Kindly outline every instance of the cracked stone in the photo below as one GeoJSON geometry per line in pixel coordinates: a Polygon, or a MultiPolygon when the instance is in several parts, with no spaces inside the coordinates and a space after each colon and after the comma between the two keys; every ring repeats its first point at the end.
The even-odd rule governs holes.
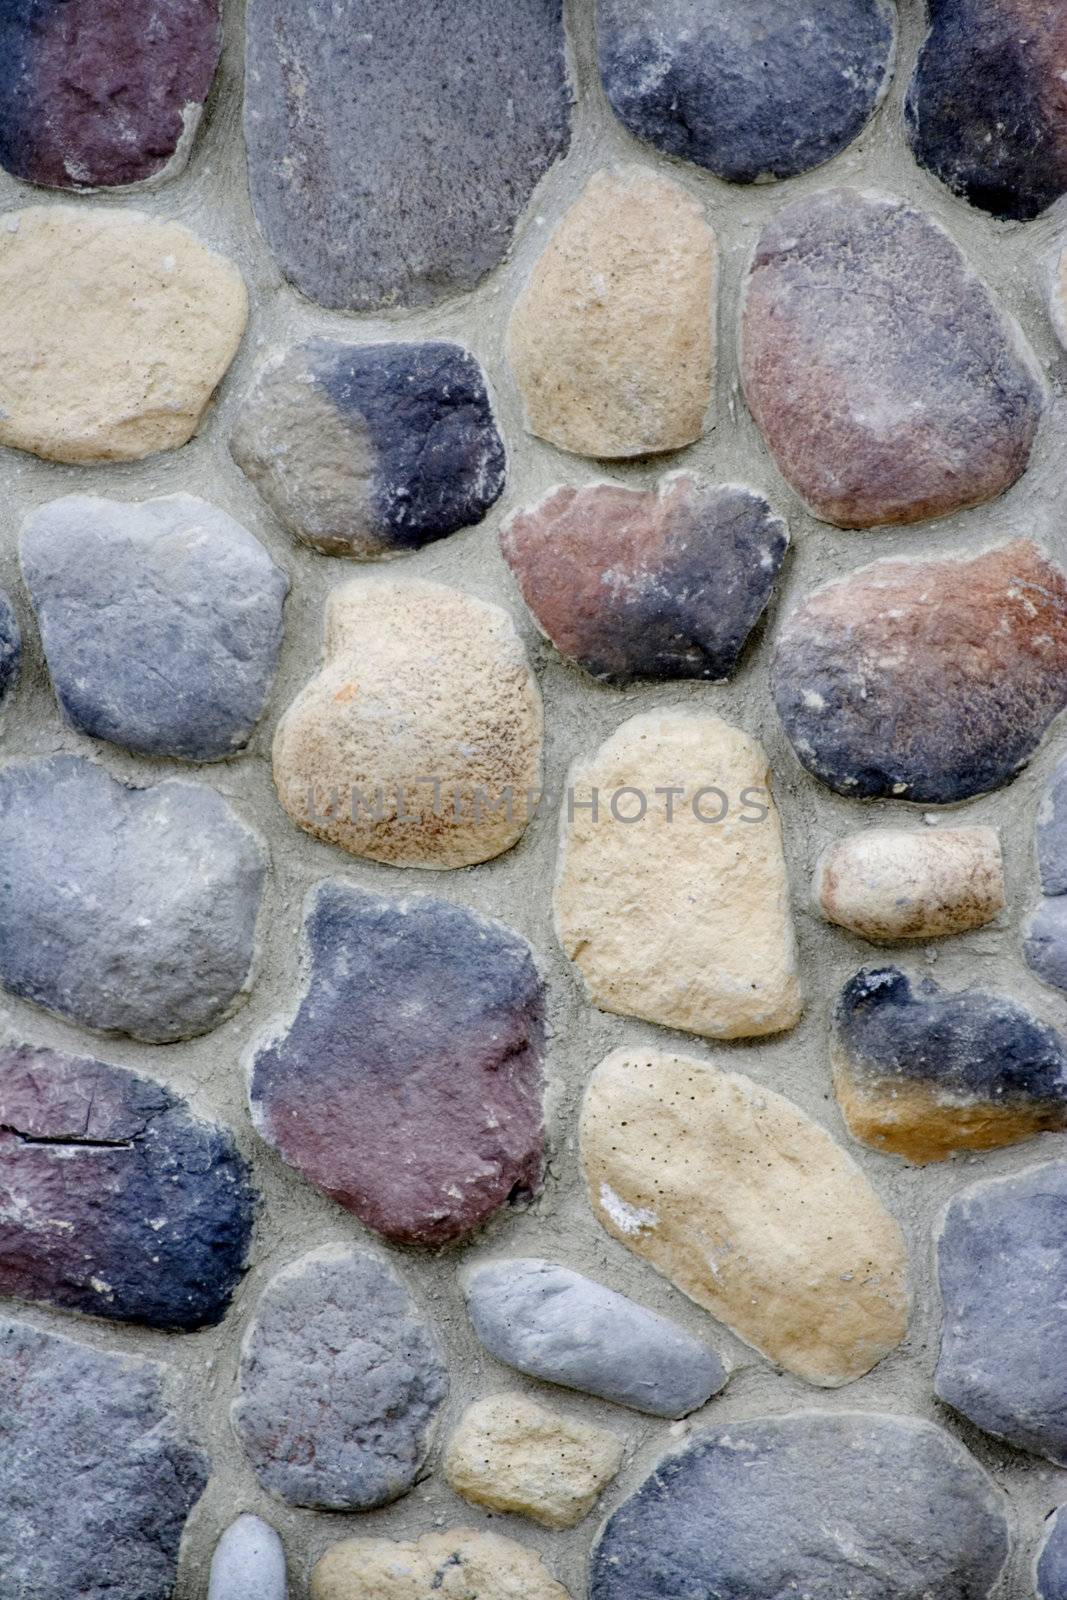
{"type": "Polygon", "coordinates": [[[211,1565],[207,1600],[287,1600],[286,1561],[281,1539],[273,1528],[256,1516],[246,1513],[238,1517],[223,1534],[216,1547],[211,1565]]]}
{"type": "Polygon", "coordinates": [[[836,841],[823,852],[816,869],[813,888],[815,900],[827,920],[873,942],[942,937],[981,927],[995,920],[1005,908],[1005,885],[999,836],[993,827],[950,829],[869,828],[836,841]]]}
{"type": "Polygon", "coordinates": [[[412,1543],[382,1539],[354,1538],[335,1544],[320,1560],[311,1574],[310,1600],[521,1600],[570,1600],[568,1593],[551,1575],[537,1553],[516,1542],[490,1533],[463,1528],[424,1535],[412,1543]]]}

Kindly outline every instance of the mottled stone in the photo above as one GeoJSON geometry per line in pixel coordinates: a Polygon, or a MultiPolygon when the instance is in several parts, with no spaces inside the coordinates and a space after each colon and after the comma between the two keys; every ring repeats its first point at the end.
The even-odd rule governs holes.
{"type": "Polygon", "coordinates": [[[210,1463],[187,1437],[167,1367],[129,1355],[112,1354],[14,1321],[0,1324],[0,1587],[14,1600],[171,1600],[177,1575],[178,1549],[186,1519],[206,1486],[210,1463]]]}
{"type": "Polygon", "coordinates": [[[243,403],[231,438],[231,452],[280,520],[301,541],[326,554],[367,559],[403,555],[480,521],[503,492],[506,457],[478,362],[460,346],[444,342],[358,345],[317,337],[282,354],[260,371],[243,403]]]}
{"type": "Polygon", "coordinates": [[[542,1258],[500,1260],[475,1268],[465,1283],[467,1309],[478,1340],[497,1359],[530,1376],[660,1417],[679,1418],[702,1407],[727,1382],[727,1371],[717,1353],[674,1322],[577,1273],[542,1258]]]}
{"type": "Polygon", "coordinates": [[[333,590],[326,605],[325,664],[283,715],[274,742],[274,780],[283,806],[299,827],[354,854],[395,865],[435,869],[468,866],[497,856],[519,841],[532,814],[540,788],[543,714],[539,690],[511,618],[505,610],[453,588],[420,579],[355,581],[333,590]]]}
{"type": "Polygon", "coordinates": [[[983,503],[1006,490],[1025,471],[1044,404],[1045,386],[1034,352],[940,224],[891,195],[840,188],[798,200],[777,213],[759,240],[745,289],[740,346],[741,377],[747,402],[784,476],[821,519],[850,529],[919,521],[983,503]]]}
{"type": "Polygon", "coordinates": [[[352,1538],[335,1545],[323,1556],[311,1573],[310,1600],[571,1600],[566,1590],[554,1580],[535,1551],[495,1534],[462,1528],[424,1535],[416,1541],[402,1543],[384,1539],[352,1538]]]}
{"type": "Polygon", "coordinates": [[[527,943],[510,929],[459,906],[425,896],[396,899],[371,894],[341,880],[326,880],[311,893],[304,924],[306,985],[293,1022],[261,1043],[252,1059],[250,1089],[251,1115],[258,1132],[304,1177],[395,1243],[438,1244],[461,1237],[508,1203],[527,1199],[540,1185],[543,1150],[542,1059],[545,1045],[544,986],[527,943]]]}
{"type": "Polygon", "coordinates": [[[779,715],[802,766],[837,793],[856,799],[891,798],[929,804],[951,804],[1007,784],[1028,762],[1050,724],[1067,705],[1067,577],[1034,543],[1019,540],[968,559],[878,561],[814,592],[789,615],[781,631],[772,665],[772,685],[779,715]]]}
{"type": "Polygon", "coordinates": [[[287,1600],[286,1562],[282,1542],[275,1530],[259,1518],[247,1513],[238,1517],[223,1534],[216,1547],[211,1565],[207,1600],[287,1600]]]}
{"type": "Polygon", "coordinates": [[[290,1505],[333,1511],[368,1510],[395,1501],[411,1488],[422,1471],[449,1382],[437,1341],[400,1278],[382,1257],[368,1250],[332,1244],[299,1258],[273,1277],[263,1292],[242,1348],[238,1395],[231,1407],[232,1425],[261,1485],[290,1505]]]}
{"type": "Polygon", "coordinates": [[[0,771],[0,981],[11,993],[100,1032],[123,1032],[155,1044],[190,1037],[212,1030],[245,999],[252,980],[256,922],[266,874],[266,852],[257,836],[211,787],[175,778],[142,788],[127,787],[94,763],[73,755],[10,765],[0,771]]]}
{"type": "Polygon", "coordinates": [[[17,618],[9,598],[5,592],[0,589],[0,705],[4,701],[17,682],[21,660],[21,632],[17,618]]]}
{"type": "Polygon", "coordinates": [[[0,442],[50,460],[73,463],[135,460],[184,445],[190,439],[240,343],[248,313],[247,291],[238,269],[177,223],[159,222],[137,211],[58,205],[5,213],[0,219],[0,442]]]}
{"type": "Polygon", "coordinates": [[[742,1076],[681,1055],[620,1050],[607,1057],[593,1073],[583,1103],[580,1127],[581,1161],[593,1211],[606,1230],[770,1360],[812,1383],[835,1388],[863,1376],[903,1339],[907,1323],[906,1260],[902,1234],[851,1157],[793,1103],[742,1076]]]}
{"type": "Polygon", "coordinates": [[[874,942],[941,937],[980,927],[994,920],[1005,908],[1005,890],[999,833],[989,826],[952,829],[871,828],[849,835],[826,848],[817,864],[813,887],[814,899],[827,920],[874,942]]]}
{"type": "Polygon", "coordinates": [[[512,515],[501,530],[501,548],[538,626],[559,652],[598,678],[624,682],[635,677],[724,681],[734,674],[749,636],[768,605],[790,539],[786,525],[754,491],[736,485],[715,486],[689,473],[666,477],[655,493],[607,484],[555,488],[537,504],[512,515]]]}
{"type": "Polygon", "coordinates": [[[769,1035],[795,1026],[802,1007],[780,825],[770,792],[766,758],[760,746],[740,730],[716,718],[663,709],[626,721],[590,759],[578,761],[569,773],[561,825],[560,865],[554,898],[556,929],[561,945],[580,973],[592,1002],[602,1009],[717,1038],[769,1035]]]}
{"type": "Polygon", "coordinates": [[[157,184],[183,170],[217,67],[221,47],[220,0],[153,0],[131,5],[128,0],[9,0],[0,14],[0,166],[26,182],[65,190],[157,184]]]}
{"type": "Polygon", "coordinates": [[[1036,1563],[1035,1578],[1035,1593],[1038,1600],[1067,1600],[1067,1508],[1061,1506],[1049,1519],[1046,1534],[1036,1563]]]}
{"type": "Polygon", "coordinates": [[[888,0],[777,0],[718,0],[713,7],[689,0],[597,0],[597,37],[600,72],[611,107],[633,135],[667,154],[694,162],[726,180],[749,183],[790,177],[828,161],[856,138],[886,91],[895,51],[894,10],[888,0]]]}
{"type": "Polygon", "coordinates": [[[1011,1544],[1005,1499],[981,1467],[947,1432],[923,1420],[873,1412],[811,1413],[743,1420],[702,1434],[678,1454],[668,1456],[608,1521],[592,1554],[589,1600],[641,1600],[653,1596],[721,1596],[723,1600],[761,1600],[793,1594],[816,1600],[985,1600],[1004,1566],[1011,1544]]]}
{"type": "Polygon", "coordinates": [[[538,181],[569,145],[569,101],[560,0],[412,0],[386,8],[371,0],[253,0],[248,15],[244,122],[252,200],[258,222],[286,277],[306,296],[329,308],[359,310],[398,305],[421,306],[474,287],[507,254],[516,224],[538,181]]]}
{"type": "Polygon", "coordinates": [[[282,610],[289,581],[261,543],[222,510],[190,495],[180,494],[132,504],[78,494],[50,502],[30,516],[23,528],[19,545],[21,569],[35,607],[48,669],[63,716],[77,731],[149,754],[204,761],[231,755],[247,743],[270,695],[282,640],[282,610]]]}
{"type": "Polygon", "coordinates": [[[624,458],[677,449],[702,437],[712,393],[716,341],[717,245],[698,201],[673,181],[638,166],[596,173],[556,228],[518,298],[507,329],[506,353],[523,400],[528,430],[564,450],[595,457],[624,458]]]}

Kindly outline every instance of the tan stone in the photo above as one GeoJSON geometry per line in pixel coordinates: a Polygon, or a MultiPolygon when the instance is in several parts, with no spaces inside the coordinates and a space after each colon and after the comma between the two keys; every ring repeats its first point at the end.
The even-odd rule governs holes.
{"type": "Polygon", "coordinates": [[[396,1542],[387,1539],[353,1538],[334,1545],[315,1566],[310,1579],[310,1600],[570,1600],[568,1593],[551,1575],[535,1551],[497,1535],[462,1528],[425,1535],[416,1542],[396,1542]]]}
{"type": "Polygon", "coordinates": [[[325,664],[283,715],[274,742],[274,778],[283,806],[299,827],[352,853],[396,865],[429,868],[456,868],[487,860],[515,845],[528,823],[540,781],[543,717],[540,693],[509,614],[458,589],[422,580],[358,579],[333,591],[326,605],[325,664]]]}
{"type": "Polygon", "coordinates": [[[712,391],[716,336],[717,247],[698,202],[673,181],[635,166],[595,174],[554,232],[515,305],[507,333],[507,355],[525,404],[528,430],[563,449],[595,457],[627,457],[680,448],[702,436],[712,391]]]}
{"type": "Polygon", "coordinates": [[[508,1393],[488,1397],[468,1407],[450,1441],[444,1460],[444,1474],[452,1487],[469,1501],[502,1512],[524,1515],[546,1527],[557,1530],[572,1527],[590,1512],[604,1487],[617,1474],[623,1457],[623,1442],[608,1430],[574,1422],[533,1402],[520,1394],[508,1393]]]}
{"type": "Polygon", "coordinates": [[[177,223],[158,223],[140,212],[89,206],[50,206],[5,213],[0,222],[0,441],[51,460],[73,463],[137,459],[187,443],[234,356],[246,325],[248,306],[245,285],[237,268],[177,223]]]}
{"type": "Polygon", "coordinates": [[[560,942],[581,973],[592,1001],[602,1009],[717,1038],[760,1036],[791,1028],[800,1016],[801,1000],[781,829],[770,791],[766,757],[757,742],[721,719],[666,710],[640,715],[623,724],[590,759],[574,764],[561,817],[560,863],[555,895],[556,928],[560,942]],[[637,822],[618,819],[637,815],[644,801],[646,814],[637,822]],[[597,814],[588,809],[596,790],[597,814]]]}
{"type": "Polygon", "coordinates": [[[604,1228],[770,1360],[814,1384],[839,1387],[864,1375],[901,1341],[908,1321],[904,1238],[859,1168],[825,1131],[785,1098],[744,1077],[695,1059],[670,1054],[619,1050],[602,1061],[590,1080],[581,1114],[580,1137],[582,1163],[593,1209],[604,1228]]]}
{"type": "Polygon", "coordinates": [[[991,827],[953,829],[914,829],[876,828],[858,832],[834,843],[824,852],[816,868],[813,887],[815,900],[826,919],[872,941],[930,938],[960,933],[992,922],[1005,907],[1003,866],[998,833],[991,827]]]}

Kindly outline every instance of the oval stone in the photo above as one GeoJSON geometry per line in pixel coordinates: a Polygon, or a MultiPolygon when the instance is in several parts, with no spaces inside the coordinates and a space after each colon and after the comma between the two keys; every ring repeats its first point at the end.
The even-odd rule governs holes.
{"type": "Polygon", "coordinates": [[[850,835],[827,848],[817,864],[813,888],[816,902],[827,920],[873,942],[903,939],[927,939],[961,933],[990,923],[1003,911],[1006,898],[999,835],[992,827],[948,829],[870,828],[850,835]]]}
{"type": "Polygon", "coordinates": [[[286,1562],[282,1542],[274,1529],[258,1517],[246,1513],[238,1517],[223,1534],[214,1552],[210,1570],[207,1600],[264,1600],[287,1600],[286,1562]]]}
{"type": "Polygon", "coordinates": [[[425,1535],[406,1543],[386,1539],[350,1538],[332,1546],[312,1570],[309,1590],[310,1600],[571,1600],[567,1591],[553,1578],[537,1552],[495,1533],[459,1528],[425,1535]]]}

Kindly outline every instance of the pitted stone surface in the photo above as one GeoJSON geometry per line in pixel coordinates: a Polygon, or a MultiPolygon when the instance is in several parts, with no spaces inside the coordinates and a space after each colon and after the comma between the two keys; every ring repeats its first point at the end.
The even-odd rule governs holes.
{"type": "Polygon", "coordinates": [[[290,1505],[332,1511],[369,1510],[395,1501],[412,1487],[422,1470],[449,1382],[435,1336],[393,1268],[375,1252],[335,1245],[304,1255],[277,1274],[266,1287],[244,1342],[238,1395],[231,1408],[233,1427],[261,1485],[290,1505]]]}
{"type": "Polygon", "coordinates": [[[894,9],[888,0],[822,0],[816,8],[807,0],[719,0],[712,8],[691,0],[597,0],[598,64],[610,104],[631,133],[667,154],[689,160],[728,180],[746,183],[793,176],[829,160],[857,137],[886,90],[894,53],[894,9]]]}
{"type": "Polygon", "coordinates": [[[283,806],[299,827],[352,853],[399,866],[452,869],[485,861],[514,846],[525,830],[540,788],[543,715],[540,693],[509,613],[460,590],[424,580],[367,579],[340,586],[327,599],[324,667],[287,709],[274,740],[274,779],[283,806]]]}
{"type": "Polygon", "coordinates": [[[56,205],[5,213],[0,223],[0,442],[58,462],[81,463],[135,460],[184,445],[193,435],[212,395],[235,355],[248,317],[247,291],[238,269],[178,223],[156,221],[141,212],[101,207],[56,205]]]}
{"type": "Polygon", "coordinates": [[[875,1413],[808,1413],[735,1422],[702,1434],[678,1454],[668,1456],[607,1522],[592,1555],[589,1600],[643,1600],[652,1596],[713,1595],[728,1600],[761,1600],[793,1593],[814,1600],[983,1600],[989,1595],[1008,1556],[1011,1542],[1004,1498],[975,1460],[946,1431],[922,1420],[875,1413]]]}
{"type": "Polygon", "coordinates": [[[480,521],[503,492],[506,452],[495,424],[481,368],[467,350],[445,342],[357,345],[318,337],[288,351],[261,370],[242,405],[231,440],[231,453],[279,519],[299,540],[326,554],[368,559],[402,555],[480,521]]]}
{"type": "Polygon", "coordinates": [[[560,0],[423,0],[383,8],[374,0],[252,0],[247,21],[245,127],[252,201],[259,224],[286,277],[306,296],[332,309],[366,310],[382,306],[422,306],[473,287],[507,254],[516,224],[536,185],[569,144],[569,101],[560,0]]]}
{"type": "Polygon", "coordinates": [[[130,504],[89,496],[70,496],[47,504],[29,517],[20,537],[20,565],[37,614],[46,660],[61,711],[76,731],[149,754],[206,762],[231,755],[247,743],[267,702],[282,642],[282,610],[289,582],[262,544],[222,510],[190,495],[181,494],[130,504]]]}
{"type": "Polygon", "coordinates": [[[127,0],[11,0],[0,17],[0,166],[24,181],[63,190],[159,183],[184,168],[219,59],[221,39],[220,0],[152,0],[132,6],[127,0]]]}
{"type": "Polygon", "coordinates": [[[655,493],[608,484],[555,488],[536,505],[513,514],[501,532],[501,548],[537,624],[559,652],[598,678],[624,682],[633,678],[726,680],[734,674],[749,636],[768,605],[790,539],[786,525],[754,491],[737,485],[715,486],[688,473],[666,477],[655,493]]]}
{"type": "Polygon", "coordinates": [[[1044,405],[1045,385],[1034,353],[945,230],[930,218],[890,195],[839,187],[792,203],[777,214],[759,240],[747,281],[741,322],[740,361],[745,398],[783,475],[821,519],[850,529],[918,521],[989,501],[1013,484],[1026,468],[1044,405]]]}
{"type": "Polygon", "coordinates": [[[815,1384],[834,1388],[863,1376],[902,1340],[907,1322],[904,1239],[856,1163],[793,1103],[743,1077],[691,1058],[662,1053],[618,1051],[604,1059],[590,1079],[580,1118],[581,1161],[592,1209],[605,1230],[779,1366],[815,1384]]]}
{"type": "Polygon", "coordinates": [[[1036,1577],[1035,1592],[1038,1600],[1067,1600],[1067,1508],[1061,1507],[1050,1519],[1036,1565],[1036,1577]]]}
{"type": "Polygon", "coordinates": [[[246,1513],[238,1517],[223,1534],[215,1550],[211,1565],[207,1600],[287,1600],[286,1561],[281,1541],[275,1530],[256,1516],[246,1513]]]}
{"type": "Polygon", "coordinates": [[[17,682],[21,661],[22,640],[20,627],[8,595],[0,589],[0,705],[4,701],[17,682]]]}
{"type": "Polygon", "coordinates": [[[571,1600],[566,1590],[553,1578],[536,1552],[511,1540],[465,1527],[424,1535],[416,1541],[400,1543],[385,1539],[353,1538],[332,1546],[313,1569],[310,1585],[310,1600],[571,1600]]]}
{"type": "Polygon", "coordinates": [[[826,919],[874,942],[904,939],[927,939],[960,933],[992,922],[1005,908],[1005,887],[1000,841],[996,829],[985,827],[949,829],[870,828],[838,840],[824,851],[817,865],[814,882],[814,898],[826,919]]]}
{"type": "Polygon", "coordinates": [[[727,1382],[727,1371],[717,1353],[674,1322],[577,1273],[541,1258],[499,1260],[475,1268],[465,1283],[467,1309],[477,1338],[494,1357],[528,1375],[661,1417],[678,1418],[703,1406],[727,1382]]]}
{"type": "Polygon", "coordinates": [[[178,1549],[186,1519],[205,1488],[211,1464],[187,1437],[167,1368],[153,1361],[113,1354],[12,1321],[0,1324],[0,1568],[5,1595],[24,1600],[171,1600],[177,1573],[178,1549]]]}
{"type": "Polygon", "coordinates": [[[394,1242],[437,1245],[469,1232],[510,1201],[527,1198],[540,1186],[544,1139],[542,1060],[545,1045],[544,988],[528,944],[510,929],[445,901],[419,895],[401,900],[373,895],[340,880],[328,880],[311,893],[305,924],[307,983],[295,1018],[285,1031],[262,1043],[253,1057],[250,1090],[252,1119],[258,1131],[303,1176],[394,1242]]]}
{"type": "Polygon", "coordinates": [[[256,922],[266,874],[266,854],[258,837],[214,790],[200,783],[171,779],[141,789],[127,788],[94,763],[75,756],[57,756],[0,769],[0,983],[17,996],[100,1032],[124,1032],[153,1044],[191,1037],[211,1030],[243,1000],[251,984],[256,922]]]}
{"type": "Polygon", "coordinates": [[[564,450],[595,457],[624,458],[677,449],[702,437],[712,393],[716,341],[717,245],[699,203],[675,182],[639,167],[596,173],[559,223],[518,298],[507,330],[506,353],[523,401],[529,431],[564,450]]]}
{"type": "Polygon", "coordinates": [[[1051,722],[1067,706],[1067,577],[1034,543],[1019,540],[968,559],[879,561],[815,591],[789,615],[781,631],[772,665],[772,682],[779,717],[803,767],[836,792],[855,799],[892,798],[930,804],[951,804],[1007,784],[1029,761],[1051,722]]]}

